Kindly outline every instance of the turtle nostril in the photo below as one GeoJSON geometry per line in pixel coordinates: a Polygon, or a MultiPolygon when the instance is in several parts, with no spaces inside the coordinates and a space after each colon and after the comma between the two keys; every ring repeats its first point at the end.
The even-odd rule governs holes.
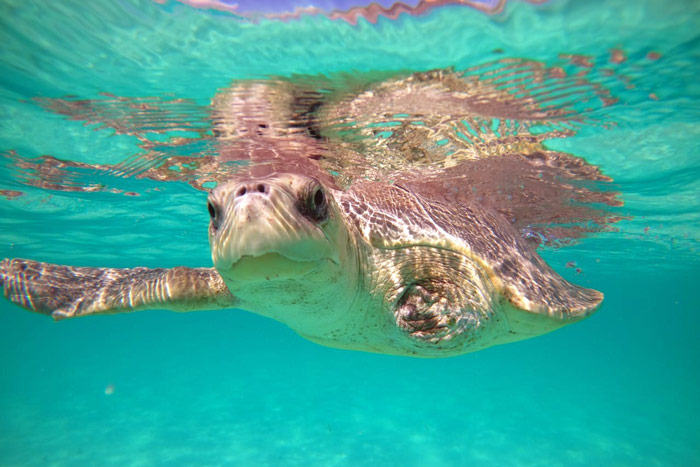
{"type": "Polygon", "coordinates": [[[258,183],[251,181],[241,183],[235,191],[235,197],[237,198],[258,193],[263,194],[269,194],[270,188],[268,184],[264,183],[258,183]]]}

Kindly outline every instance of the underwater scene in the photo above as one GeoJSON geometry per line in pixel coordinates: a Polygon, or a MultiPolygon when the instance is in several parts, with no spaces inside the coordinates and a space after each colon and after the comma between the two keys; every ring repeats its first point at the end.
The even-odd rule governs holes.
{"type": "Polygon", "coordinates": [[[700,466],[700,79],[700,3],[694,1],[558,0],[332,1],[122,0],[53,2],[6,0],[0,2],[0,226],[0,321],[0,466],[186,465],[303,466],[700,466]]]}

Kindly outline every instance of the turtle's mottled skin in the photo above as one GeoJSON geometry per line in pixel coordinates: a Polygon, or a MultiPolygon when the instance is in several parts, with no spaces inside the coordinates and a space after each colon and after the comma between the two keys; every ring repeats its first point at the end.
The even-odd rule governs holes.
{"type": "MultiPolygon", "coordinates": [[[[236,96],[247,110],[217,128],[220,139],[241,142],[225,150],[245,152],[252,161],[263,150],[267,163],[236,174],[209,194],[208,208],[211,219],[209,233],[214,268],[124,269],[70,267],[10,258],[0,262],[0,282],[5,296],[23,307],[59,318],[163,308],[179,311],[222,308],[246,309],[278,320],[313,342],[340,348],[419,357],[455,356],[487,347],[540,335],[590,315],[601,303],[603,294],[568,283],[548,266],[506,218],[490,206],[465,197],[457,201],[434,195],[434,186],[396,178],[396,182],[356,181],[343,190],[316,164],[293,154],[322,146],[320,141],[275,123],[276,105],[291,107],[291,98],[265,100],[265,86],[236,96]]],[[[373,95],[365,93],[355,104],[360,107],[373,95]]],[[[345,150],[340,144],[329,149],[345,150]]]]}

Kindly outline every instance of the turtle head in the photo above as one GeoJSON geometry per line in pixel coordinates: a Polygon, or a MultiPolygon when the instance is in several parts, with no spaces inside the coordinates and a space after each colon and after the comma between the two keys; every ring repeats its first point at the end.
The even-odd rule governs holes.
{"type": "Polygon", "coordinates": [[[253,178],[237,178],[214,189],[209,195],[208,206],[210,217],[209,238],[214,266],[227,284],[232,293],[241,299],[246,308],[288,322],[295,320],[292,304],[305,305],[307,310],[314,307],[313,301],[320,303],[328,302],[334,294],[331,284],[341,287],[342,279],[352,268],[354,254],[349,234],[334,198],[334,191],[313,178],[304,175],[289,173],[276,173],[265,177],[253,178]],[[277,307],[266,312],[265,307],[277,307]]]}

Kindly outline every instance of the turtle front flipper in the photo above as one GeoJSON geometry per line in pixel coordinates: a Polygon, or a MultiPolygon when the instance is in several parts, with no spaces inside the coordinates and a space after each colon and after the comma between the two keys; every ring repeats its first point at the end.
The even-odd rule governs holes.
{"type": "Polygon", "coordinates": [[[75,267],[45,263],[21,259],[4,259],[0,264],[0,283],[4,296],[13,302],[29,310],[52,316],[56,320],[92,314],[110,314],[149,309],[167,309],[177,311],[188,311],[235,307],[235,299],[215,269],[178,267],[169,269],[161,268],[154,269],[144,268],[123,269],[107,268],[75,267]]]}

